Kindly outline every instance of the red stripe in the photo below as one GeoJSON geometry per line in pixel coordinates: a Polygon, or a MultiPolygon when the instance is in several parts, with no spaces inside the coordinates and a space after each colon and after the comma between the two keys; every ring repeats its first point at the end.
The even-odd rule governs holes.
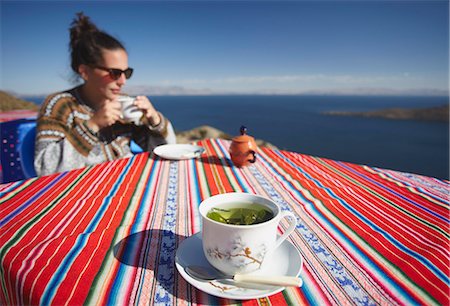
{"type": "MultiPolygon", "coordinates": [[[[398,266],[416,283],[430,292],[435,292],[435,297],[441,301],[449,300],[449,296],[445,294],[447,287],[432,271],[411,256],[401,252],[402,259],[392,255],[391,251],[398,248],[388,240],[380,233],[375,232],[356,215],[344,207],[338,200],[330,198],[323,189],[316,186],[307,178],[302,176],[290,165],[278,159],[277,163],[297,180],[325,205],[326,210],[322,211],[322,207],[315,207],[320,211],[322,216],[339,228],[341,224],[336,224],[326,216],[326,211],[333,213],[342,223],[347,225],[392,263],[398,266]],[[437,292],[433,285],[438,285],[442,292],[437,292]],[[415,268],[423,272],[415,272],[415,268]]],[[[366,201],[373,204],[373,206],[363,204],[347,194],[344,189],[329,185],[331,181],[322,179],[319,181],[327,188],[331,189],[339,199],[345,199],[353,208],[384,230],[389,227],[396,228],[406,237],[401,237],[399,233],[388,231],[397,241],[412,250],[426,256],[423,250],[419,250],[415,244],[420,244],[425,250],[428,246],[409,232],[405,232],[395,221],[388,220],[373,209],[381,200],[347,179],[346,184],[362,197],[366,201]]],[[[387,212],[395,218],[401,216],[409,220],[412,232],[423,234],[428,239],[437,243],[445,242],[445,246],[449,245],[448,240],[435,232],[431,232],[426,226],[420,224],[409,216],[385,204],[382,209],[393,209],[387,212]],[[436,234],[440,236],[440,240],[436,240],[436,234]]],[[[406,209],[410,209],[403,199],[397,199],[396,195],[388,194],[384,189],[369,181],[362,182],[362,178],[355,175],[334,161],[322,160],[339,171],[370,188],[376,193],[383,196],[406,209]]],[[[441,270],[447,270],[447,255],[437,252],[433,252],[439,259],[430,256],[426,257],[441,270]]],[[[401,286],[412,295],[420,298],[417,294],[403,284],[396,274],[384,267],[382,263],[378,263],[385,273],[398,281],[401,286]]],[[[316,163],[315,166],[337,180],[343,181],[343,177],[321,165],[316,163]]],[[[362,248],[359,249],[377,263],[377,258],[372,256],[362,248]]],[[[353,165],[353,169],[365,174],[364,168],[353,165]]],[[[317,174],[312,168],[305,170],[313,177],[317,174]]],[[[303,167],[299,160],[295,159],[296,165],[303,167]]],[[[422,213],[422,217],[430,217],[422,213]]]]}
{"type": "MultiPolygon", "coordinates": [[[[37,263],[27,276],[26,281],[32,282],[35,281],[40,284],[32,293],[35,296],[42,296],[47,285],[50,280],[52,275],[56,272],[55,268],[59,267],[69,252],[74,247],[77,238],[86,233],[86,229],[97,212],[103,203],[103,199],[108,195],[110,187],[124,167],[122,163],[109,164],[105,164],[98,168],[93,168],[102,170],[108,166],[113,171],[110,173],[102,172],[106,176],[98,177],[97,171],[90,171],[86,177],[59,202],[57,206],[42,219],[40,223],[41,226],[45,226],[49,229],[37,237],[37,241],[45,241],[45,236],[49,235],[51,230],[58,227],[59,231],[55,238],[56,243],[45,248],[39,259],[43,263],[37,263]],[[89,190],[89,187],[95,184],[95,180],[100,180],[96,184],[102,187],[95,190],[97,199],[89,198],[89,200],[85,201],[84,193],[78,194],[79,191],[89,190]],[[50,266],[44,268],[46,261],[54,255],[57,248],[59,249],[50,266]],[[59,224],[58,220],[63,218],[58,216],[69,216],[70,213],[74,217],[70,220],[66,218],[64,224],[59,224]],[[76,204],[72,203],[75,199],[76,204]],[[78,210],[71,210],[75,208],[78,210]]],[[[31,248],[38,247],[38,245],[32,245],[31,248]]],[[[30,230],[31,233],[36,231],[30,230]]]]}

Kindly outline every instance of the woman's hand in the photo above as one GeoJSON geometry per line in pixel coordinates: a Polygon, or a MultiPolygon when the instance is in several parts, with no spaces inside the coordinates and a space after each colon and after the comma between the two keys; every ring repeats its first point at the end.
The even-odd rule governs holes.
{"type": "Polygon", "coordinates": [[[111,125],[120,120],[122,114],[121,109],[121,104],[116,100],[105,100],[95,112],[91,119],[87,122],[89,127],[95,132],[97,132],[101,129],[111,125]]]}
{"type": "Polygon", "coordinates": [[[146,96],[137,96],[135,101],[134,104],[135,105],[142,111],[144,115],[152,126],[157,126],[161,121],[159,114],[154,107],[150,101],[146,96]]]}

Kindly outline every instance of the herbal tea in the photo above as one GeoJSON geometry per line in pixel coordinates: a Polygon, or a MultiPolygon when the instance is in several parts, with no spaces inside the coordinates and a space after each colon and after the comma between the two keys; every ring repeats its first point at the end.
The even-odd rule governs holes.
{"type": "Polygon", "coordinates": [[[239,207],[239,204],[232,204],[234,205],[229,205],[225,208],[221,208],[219,207],[213,208],[207,213],[207,217],[215,221],[227,224],[238,225],[249,225],[261,223],[265,222],[273,218],[274,216],[273,212],[265,206],[256,204],[250,204],[245,207],[239,207]]]}

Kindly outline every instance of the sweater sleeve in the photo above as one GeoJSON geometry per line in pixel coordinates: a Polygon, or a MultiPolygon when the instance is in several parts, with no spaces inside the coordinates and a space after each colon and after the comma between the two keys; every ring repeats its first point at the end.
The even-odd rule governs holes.
{"type": "MultiPolygon", "coordinates": [[[[35,169],[38,175],[44,175],[52,173],[64,171],[85,166],[94,162],[89,160],[89,156],[94,147],[100,145],[97,135],[88,128],[86,122],[90,117],[87,113],[80,110],[75,102],[75,98],[69,93],[61,93],[49,97],[42,106],[38,118],[35,151],[35,169]]],[[[95,162],[105,160],[100,156],[95,156],[95,162]]]]}
{"type": "Polygon", "coordinates": [[[134,132],[133,138],[140,147],[146,151],[152,151],[156,146],[164,144],[172,144],[176,143],[176,138],[175,133],[173,127],[171,123],[166,117],[159,113],[160,119],[161,117],[160,123],[156,126],[152,126],[145,120],[143,121],[143,125],[139,126],[135,133],[134,132]]]}

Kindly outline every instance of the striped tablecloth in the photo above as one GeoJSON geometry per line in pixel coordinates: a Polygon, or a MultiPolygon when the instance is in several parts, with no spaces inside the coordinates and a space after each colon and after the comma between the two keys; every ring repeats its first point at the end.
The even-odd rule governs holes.
{"type": "MultiPolygon", "coordinates": [[[[182,161],[166,161],[147,153],[125,159],[77,170],[0,186],[0,273],[1,279],[0,304],[112,304],[165,304],[172,305],[241,303],[246,305],[349,304],[449,304],[449,182],[431,178],[330,160],[284,151],[260,149],[257,163],[243,169],[233,168],[227,152],[230,143],[223,140],[206,140],[198,143],[207,149],[202,158],[182,161]],[[190,286],[178,273],[174,264],[177,247],[184,239],[202,230],[197,207],[202,200],[212,195],[234,191],[259,194],[272,199],[284,209],[292,211],[298,217],[298,227],[290,239],[304,257],[303,279],[305,284],[300,288],[290,288],[267,298],[243,301],[227,300],[210,296],[190,286]]],[[[280,231],[288,225],[282,221],[280,231]]]]}
{"type": "Polygon", "coordinates": [[[4,111],[0,112],[0,122],[5,122],[18,119],[27,118],[36,118],[37,114],[37,110],[30,110],[25,109],[21,110],[16,110],[4,111]]]}

